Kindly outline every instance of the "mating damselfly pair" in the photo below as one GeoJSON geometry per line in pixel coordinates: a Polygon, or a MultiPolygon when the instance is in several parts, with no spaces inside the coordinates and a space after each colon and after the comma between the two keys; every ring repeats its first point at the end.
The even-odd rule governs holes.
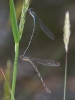
{"type": "Polygon", "coordinates": [[[36,67],[33,62],[34,61],[45,66],[57,66],[55,67],[60,66],[60,63],[52,60],[43,60],[36,58],[27,57],[25,56],[27,51],[28,50],[32,40],[34,31],[35,29],[35,19],[37,19],[41,28],[46,35],[53,40],[55,39],[55,37],[52,32],[48,29],[38,17],[35,12],[34,12],[32,8],[30,8],[29,7],[28,12],[31,16],[33,19],[34,24],[33,29],[33,30],[30,40],[26,49],[27,50],[25,50],[23,55],[20,55],[20,57],[23,61],[27,61],[30,62],[35,69],[38,74],[39,78],[40,76],[41,82],[42,82],[44,87],[45,87],[46,91],[50,93],[51,92],[47,87],[44,82],[42,77],[41,77],[40,73],[36,67]]]}

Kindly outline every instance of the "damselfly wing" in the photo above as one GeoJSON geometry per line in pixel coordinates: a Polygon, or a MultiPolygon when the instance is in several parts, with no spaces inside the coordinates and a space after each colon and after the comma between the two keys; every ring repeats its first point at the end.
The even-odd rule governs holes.
{"type": "Polygon", "coordinates": [[[23,60],[27,61],[31,60],[33,62],[34,61],[42,65],[47,66],[60,66],[60,63],[52,60],[42,60],[37,58],[25,57],[24,58],[21,54],[20,58],[23,60]]]}
{"type": "MultiPolygon", "coordinates": [[[[32,17],[34,21],[35,21],[35,17],[37,19],[42,30],[47,36],[53,40],[55,39],[55,37],[52,32],[48,29],[40,19],[33,10],[34,9],[30,8],[28,10],[29,13],[32,17]]],[[[34,22],[34,23],[35,23],[35,22],[34,22]]]]}

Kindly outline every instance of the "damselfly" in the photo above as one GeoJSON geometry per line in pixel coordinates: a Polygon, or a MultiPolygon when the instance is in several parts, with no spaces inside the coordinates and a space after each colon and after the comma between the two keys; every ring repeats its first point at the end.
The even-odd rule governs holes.
{"type": "Polygon", "coordinates": [[[43,80],[43,79],[40,74],[40,73],[37,68],[34,64],[33,61],[34,61],[40,64],[47,66],[57,66],[55,67],[60,66],[60,63],[52,60],[42,60],[37,58],[25,57],[22,55],[20,55],[20,57],[22,60],[30,62],[31,64],[35,69],[38,74],[38,75],[40,78],[43,85],[48,93],[52,93],[51,92],[47,87],[44,81],[43,80]]]}
{"type": "Polygon", "coordinates": [[[25,57],[25,55],[27,51],[28,50],[32,40],[34,31],[35,29],[35,17],[37,19],[41,28],[46,35],[53,40],[55,39],[54,35],[53,34],[43,23],[38,17],[35,12],[34,12],[32,8],[29,8],[28,11],[28,13],[32,16],[34,24],[32,34],[30,40],[26,49],[24,52],[24,54],[19,57],[22,59],[22,60],[30,62],[31,64],[35,69],[38,74],[39,78],[40,76],[41,81],[47,92],[51,93],[51,92],[47,87],[44,81],[43,80],[43,79],[40,74],[40,73],[37,68],[34,64],[33,61],[34,61],[40,64],[47,66],[60,66],[60,64],[61,63],[50,60],[42,60],[37,58],[25,57]]]}
{"type": "Polygon", "coordinates": [[[55,39],[55,37],[51,31],[46,27],[36,14],[31,7],[30,9],[29,7],[28,12],[31,16],[33,19],[34,24],[32,34],[30,40],[26,49],[24,52],[24,56],[26,54],[27,50],[28,50],[32,40],[34,31],[35,29],[35,19],[37,19],[41,28],[46,35],[53,40],[55,39]]]}

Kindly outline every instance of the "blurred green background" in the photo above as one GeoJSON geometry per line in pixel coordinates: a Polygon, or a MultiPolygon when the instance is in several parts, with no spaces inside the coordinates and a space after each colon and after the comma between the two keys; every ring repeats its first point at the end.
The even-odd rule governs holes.
{"type": "MultiPolygon", "coordinates": [[[[18,64],[17,81],[16,88],[16,92],[15,96],[16,100],[62,100],[63,98],[64,77],[65,56],[65,52],[63,40],[63,28],[64,24],[65,12],[68,11],[70,12],[71,34],[69,46],[68,59],[68,68],[67,87],[67,96],[66,100],[75,100],[75,1],[73,0],[31,0],[30,7],[31,8],[32,8],[45,25],[50,29],[55,36],[55,40],[54,41],[50,39],[44,34],[39,25],[37,21],[36,22],[36,27],[33,39],[30,47],[26,55],[26,56],[36,58],[44,59],[48,59],[58,61],[60,62],[60,66],[58,67],[49,67],[37,64],[38,63],[34,63],[36,67],[37,67],[41,74],[41,75],[46,83],[47,87],[48,86],[52,93],[50,94],[47,93],[42,85],[42,84],[35,70],[32,65],[28,62],[21,61],[19,58],[18,64]]],[[[1,0],[0,3],[0,68],[2,68],[5,73],[6,68],[6,64],[8,59],[10,59],[12,63],[12,65],[11,70],[13,71],[14,50],[14,43],[13,39],[11,26],[10,22],[9,11],[9,1],[7,0],[1,0]]],[[[26,21],[22,38],[20,44],[20,48],[19,55],[23,53],[27,46],[32,32],[33,26],[33,20],[31,16],[27,14],[27,18],[26,21]]],[[[22,4],[24,2],[21,0],[15,0],[15,6],[17,14],[18,24],[19,22],[22,4]]],[[[0,73],[0,100],[2,100],[3,96],[3,85],[4,79],[1,72],[0,73]]],[[[12,79],[12,74],[11,77],[12,79]]]]}

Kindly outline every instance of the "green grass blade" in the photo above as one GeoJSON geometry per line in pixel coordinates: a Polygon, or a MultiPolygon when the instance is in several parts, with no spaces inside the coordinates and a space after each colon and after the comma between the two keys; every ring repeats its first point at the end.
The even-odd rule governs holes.
{"type": "Polygon", "coordinates": [[[17,22],[16,14],[14,4],[13,0],[10,0],[10,15],[12,27],[13,32],[14,40],[16,43],[19,42],[19,34],[17,22]]]}

